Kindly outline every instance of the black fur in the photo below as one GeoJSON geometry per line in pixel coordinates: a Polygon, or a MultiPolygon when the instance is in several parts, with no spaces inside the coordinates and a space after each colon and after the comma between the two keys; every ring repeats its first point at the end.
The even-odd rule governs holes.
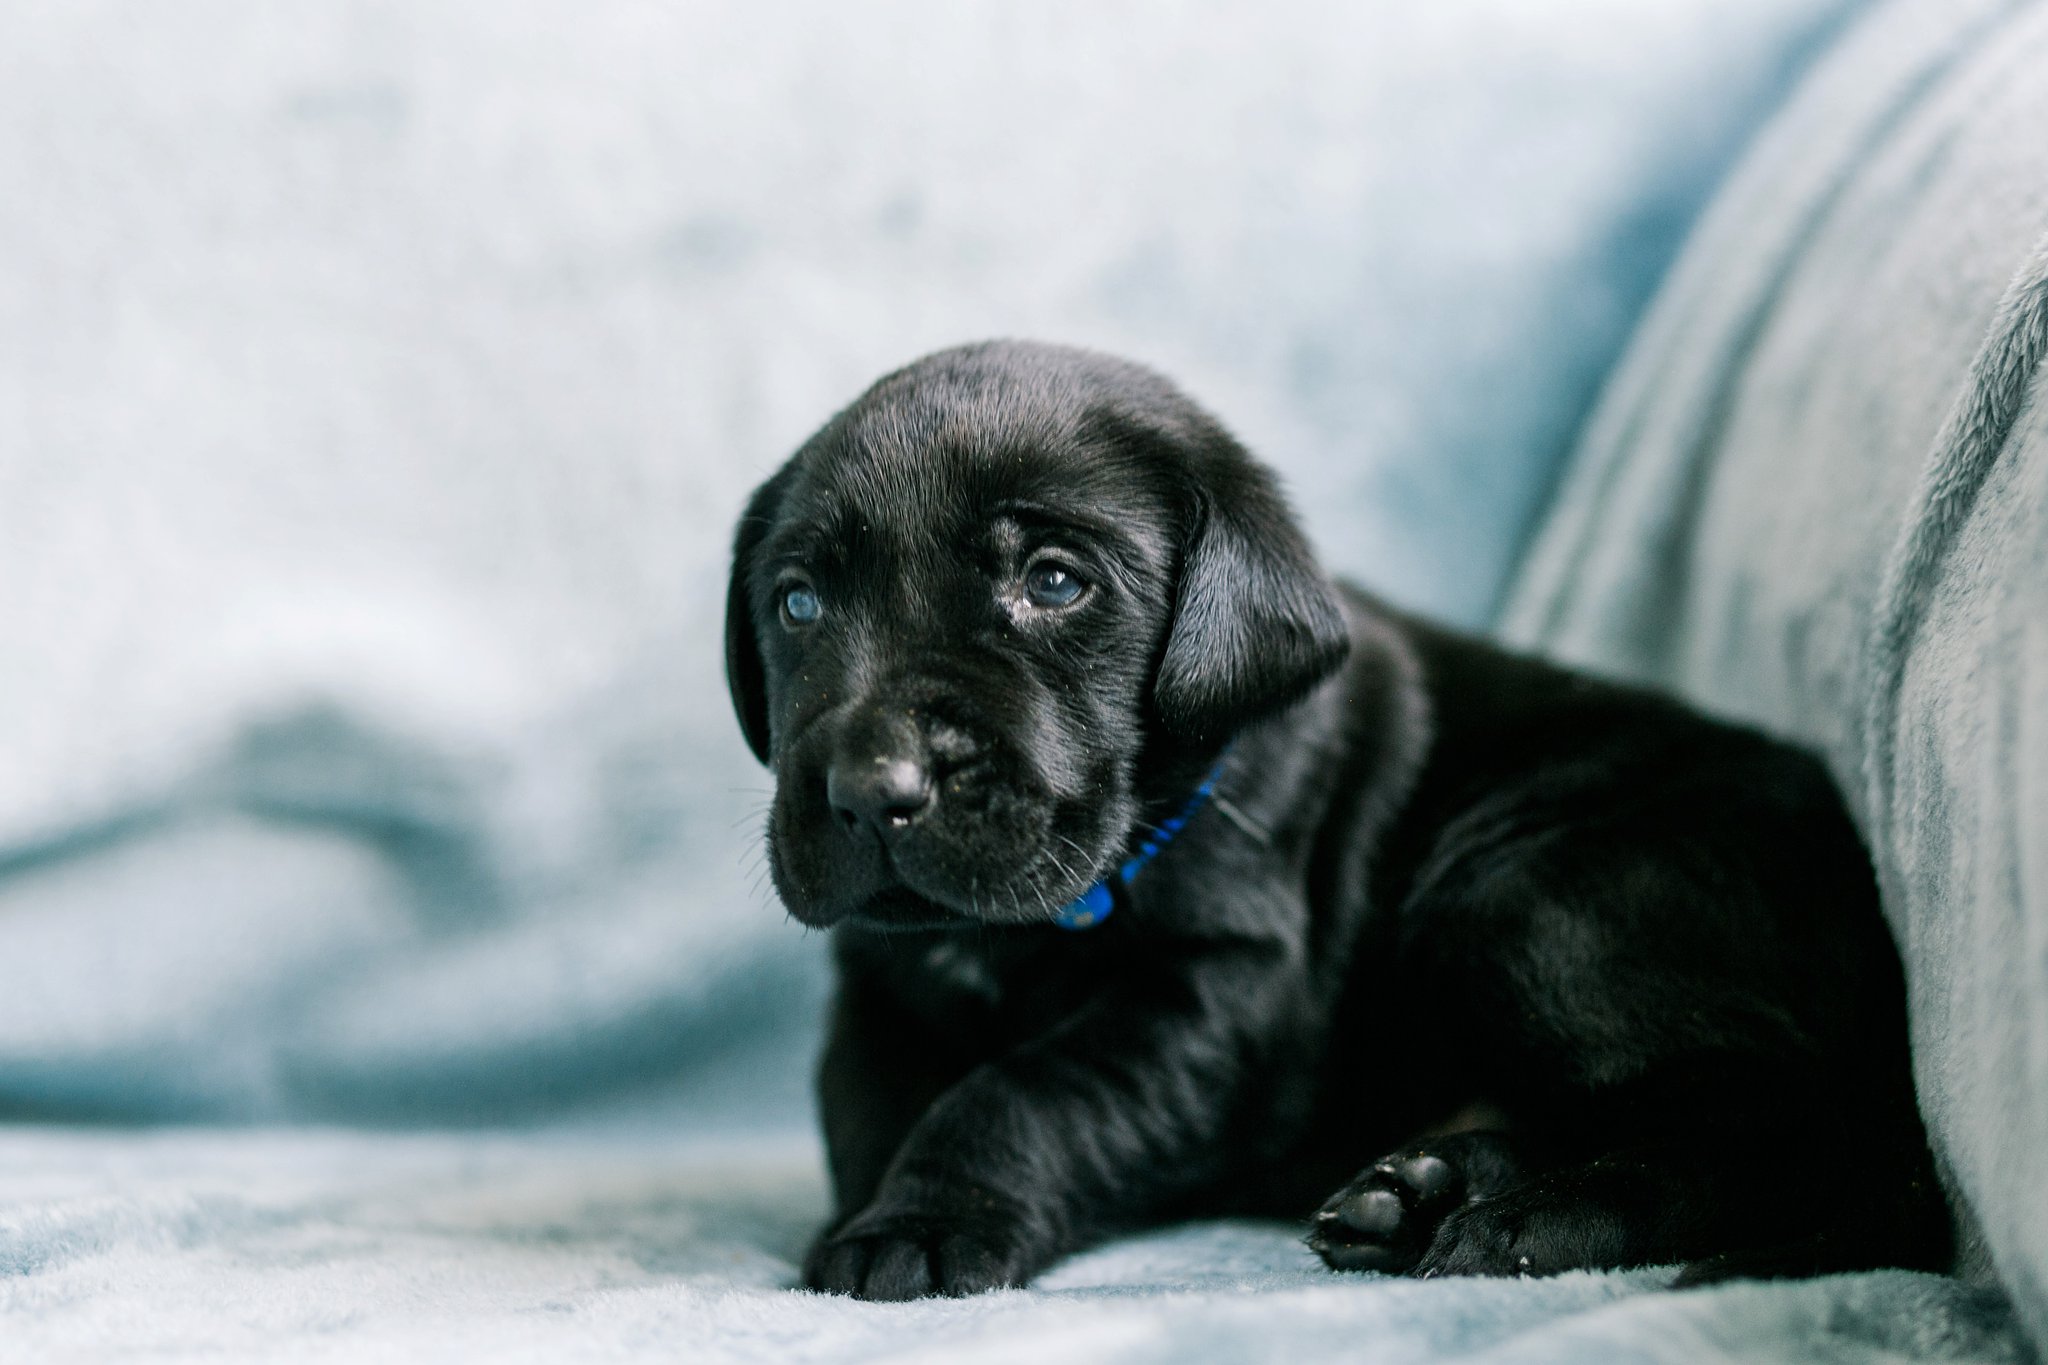
{"type": "Polygon", "coordinates": [[[837,1211],[807,1260],[808,1284],[878,1299],[1021,1284],[1061,1254],[1116,1230],[1200,1213],[1314,1217],[1309,1241],[1332,1266],[1418,1273],[1548,1273],[1575,1267],[1685,1262],[1690,1279],[1945,1262],[1948,1234],[1908,1076],[1902,981],[1864,852],[1819,762],[1761,735],[1426,624],[1321,576],[1270,477],[1210,418],[1153,373],[1089,352],[1003,342],[940,353],[886,378],[828,424],[753,498],[736,539],[726,655],[741,728],[778,779],[768,838],[774,884],[797,919],[833,929],[840,981],[819,1081],[837,1211]],[[1075,934],[1048,921],[1182,805],[1228,744],[1218,796],[1138,878],[1106,924],[1075,934]],[[1089,585],[1062,607],[1046,562],[1089,585]]]}

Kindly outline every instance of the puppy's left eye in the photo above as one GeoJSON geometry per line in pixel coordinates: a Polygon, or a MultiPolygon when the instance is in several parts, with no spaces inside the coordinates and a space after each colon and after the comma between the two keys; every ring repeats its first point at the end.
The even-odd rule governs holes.
{"type": "Polygon", "coordinates": [[[816,622],[822,613],[822,603],[816,590],[809,583],[795,582],[785,586],[782,591],[779,604],[785,620],[794,625],[808,625],[816,622]]]}
{"type": "Polygon", "coordinates": [[[1051,560],[1041,560],[1030,566],[1024,577],[1025,598],[1036,608],[1054,609],[1070,606],[1080,599],[1087,586],[1085,582],[1065,566],[1051,560]]]}

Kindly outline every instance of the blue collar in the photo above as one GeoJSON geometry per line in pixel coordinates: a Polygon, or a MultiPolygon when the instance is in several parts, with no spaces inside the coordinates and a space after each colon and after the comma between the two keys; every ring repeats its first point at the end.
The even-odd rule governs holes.
{"type": "Polygon", "coordinates": [[[1112,881],[1128,886],[1143,867],[1177,836],[1190,818],[1213,796],[1228,753],[1227,748],[1178,814],[1165,821],[1152,838],[1146,840],[1135,855],[1123,863],[1110,877],[1099,881],[1057,913],[1052,921],[1061,929],[1079,931],[1094,927],[1110,916],[1116,905],[1112,881]]]}

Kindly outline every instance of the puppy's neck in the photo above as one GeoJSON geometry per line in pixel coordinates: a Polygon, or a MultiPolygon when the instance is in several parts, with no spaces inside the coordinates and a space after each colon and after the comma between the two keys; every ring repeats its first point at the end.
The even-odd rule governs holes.
{"type": "Polygon", "coordinates": [[[1178,838],[1187,823],[1205,804],[1222,800],[1216,792],[1230,751],[1228,744],[1202,780],[1177,812],[1140,830],[1136,849],[1115,871],[1059,911],[1053,922],[1065,930],[1076,931],[1094,927],[1113,913],[1122,890],[1129,887],[1161,850],[1178,838]]]}

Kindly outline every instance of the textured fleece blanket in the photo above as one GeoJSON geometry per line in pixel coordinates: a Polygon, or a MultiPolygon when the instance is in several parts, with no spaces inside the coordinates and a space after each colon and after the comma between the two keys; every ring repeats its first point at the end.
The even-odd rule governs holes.
{"type": "Polygon", "coordinates": [[[1887,6],[1804,90],[1710,213],[1605,399],[1508,618],[1514,636],[1592,664],[1664,683],[1821,747],[1861,817],[1909,973],[1920,1096],[1980,1272],[2005,1284],[2037,1340],[2048,1340],[2048,375],[2048,4],[1914,0],[1887,6]]]}
{"type": "MultiPolygon", "coordinates": [[[[818,1299],[784,1287],[823,1201],[801,1073],[816,1029],[818,945],[784,926],[748,866],[762,788],[725,715],[714,642],[725,531],[745,487],[861,382],[919,349],[1000,331],[1090,342],[1163,362],[1288,471],[1332,562],[1422,606],[1483,620],[1572,429],[1719,167],[1846,6],[1821,0],[1134,7],[943,3],[641,6],[327,0],[281,8],[121,3],[8,5],[0,23],[0,1118],[0,1360],[200,1359],[1088,1359],[2009,1360],[2019,1350],[1998,1298],[1937,1277],[1878,1276],[1669,1296],[1661,1273],[1430,1285],[1325,1276],[1281,1227],[1175,1228],[1075,1258],[1028,1292],[898,1307],[818,1299]],[[243,1130],[37,1127],[78,1119],[245,1121],[243,1130]],[[293,1129],[304,1122],[481,1127],[433,1136],[293,1129]]],[[[1876,105],[1941,45],[1914,31],[1862,40],[1891,65],[1836,94],[1876,105]]]]}
{"type": "Polygon", "coordinates": [[[808,1139],[677,1141],[508,1136],[412,1137],[193,1131],[140,1137],[58,1131],[1,1138],[0,1359],[15,1361],[481,1360],[560,1365],[576,1362],[1045,1362],[1349,1361],[1711,1365],[1810,1359],[1844,1365],[1904,1361],[2018,1364],[2028,1359],[1999,1296],[1945,1278],[1900,1272],[1802,1284],[1749,1284],[1672,1295],[1659,1271],[1522,1281],[1414,1281],[1332,1276],[1300,1245],[1295,1228],[1216,1223],[1171,1229],[1072,1258],[1025,1291],[877,1306],[785,1289],[823,1196],[816,1152],[808,1139]]]}
{"type": "Polygon", "coordinates": [[[746,489],[882,370],[938,345],[1005,332],[1090,343],[1162,364],[1289,473],[1333,563],[1434,610],[1482,619],[1594,387],[1725,161],[1844,8],[1843,0],[1576,0],[1538,14],[1516,0],[1285,6],[1034,4],[368,0],[31,3],[0,9],[0,1116],[410,1122],[504,1121],[678,1082],[803,1123],[796,1075],[816,1025],[819,944],[791,930],[756,879],[763,781],[728,715],[718,646],[727,536],[746,489]]]}

